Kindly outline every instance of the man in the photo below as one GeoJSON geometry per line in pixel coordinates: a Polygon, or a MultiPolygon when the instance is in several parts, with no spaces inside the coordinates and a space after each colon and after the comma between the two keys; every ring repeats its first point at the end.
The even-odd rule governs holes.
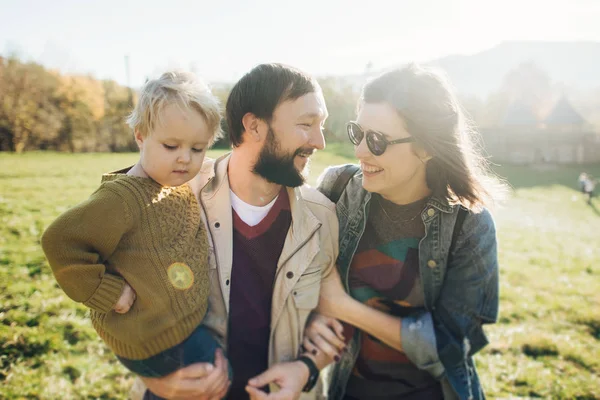
{"type": "MultiPolygon", "coordinates": [[[[212,249],[210,260],[211,289],[208,312],[203,323],[212,330],[223,345],[235,375],[227,395],[228,399],[297,399],[303,390],[310,390],[302,398],[316,398],[317,390],[311,389],[319,369],[327,362],[325,355],[303,355],[300,351],[305,323],[311,311],[317,306],[321,281],[334,267],[338,251],[338,225],[333,204],[317,191],[304,185],[303,171],[314,151],[325,148],[322,126],[328,115],[321,89],[316,81],[298,70],[278,64],[263,64],[254,68],[233,87],[226,105],[227,120],[233,151],[215,161],[206,161],[198,178],[201,203],[205,213],[212,249]]],[[[155,395],[171,398],[220,399],[228,390],[226,362],[219,350],[214,365],[196,364],[163,378],[145,378],[144,383],[155,395]]],[[[155,398],[148,390],[145,398],[155,398]]]]}

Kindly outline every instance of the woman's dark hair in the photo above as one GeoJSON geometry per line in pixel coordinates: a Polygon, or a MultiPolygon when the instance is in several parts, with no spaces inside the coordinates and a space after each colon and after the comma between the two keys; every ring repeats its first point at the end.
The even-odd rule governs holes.
{"type": "Polygon", "coordinates": [[[284,101],[297,99],[309,93],[320,91],[320,87],[315,79],[297,69],[282,64],[272,63],[258,65],[246,74],[235,84],[230,93],[226,105],[226,117],[231,144],[236,147],[242,143],[242,136],[244,129],[241,119],[249,112],[262,120],[270,121],[277,106],[284,101]]]}
{"type": "Polygon", "coordinates": [[[491,204],[493,193],[503,186],[494,179],[487,162],[475,146],[481,144],[478,132],[471,127],[454,93],[453,89],[442,74],[433,69],[415,64],[410,64],[404,67],[387,72],[367,83],[363,90],[359,105],[366,103],[386,103],[393,107],[405,122],[407,130],[415,139],[415,145],[420,146],[432,157],[426,164],[426,182],[433,195],[443,198],[453,203],[459,203],[470,209],[478,209],[491,204]]]}

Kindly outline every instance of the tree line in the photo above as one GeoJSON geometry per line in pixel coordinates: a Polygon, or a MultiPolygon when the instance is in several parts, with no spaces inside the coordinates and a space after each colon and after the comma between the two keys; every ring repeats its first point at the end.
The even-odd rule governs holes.
{"type": "MultiPolygon", "coordinates": [[[[90,76],[64,74],[44,67],[34,62],[24,62],[15,57],[0,57],[0,151],[21,152],[35,150],[49,150],[71,152],[121,152],[137,150],[132,133],[124,121],[136,102],[136,91],[111,80],[100,80],[90,76]]],[[[498,90],[483,99],[467,95],[459,96],[464,107],[477,127],[492,127],[503,123],[507,110],[516,101],[529,108],[537,116],[546,115],[560,94],[568,94],[574,105],[592,126],[600,126],[600,89],[589,89],[583,92],[574,91],[558,83],[554,83],[545,72],[532,63],[525,63],[517,66],[507,74],[498,90]]],[[[356,117],[356,106],[366,75],[355,79],[328,77],[319,79],[330,115],[325,124],[326,141],[346,141],[345,124],[356,117]]],[[[213,92],[225,106],[231,84],[213,86],[213,92]]],[[[216,147],[229,147],[226,134],[223,138],[216,147]]],[[[228,129],[223,122],[223,130],[228,129]]]]}
{"type": "MultiPolygon", "coordinates": [[[[48,69],[34,62],[24,62],[15,57],[0,57],[0,151],[20,152],[36,150],[48,150],[70,152],[124,152],[137,150],[133,135],[125,120],[136,103],[136,91],[111,80],[100,80],[91,76],[69,75],[48,69]]],[[[331,117],[326,122],[325,131],[328,140],[345,140],[345,123],[354,117],[356,104],[359,94],[357,89],[348,84],[342,84],[335,78],[320,79],[331,117]]],[[[224,106],[231,86],[213,87],[214,92],[224,106]]],[[[226,134],[216,146],[223,147],[229,146],[226,134]]]]}

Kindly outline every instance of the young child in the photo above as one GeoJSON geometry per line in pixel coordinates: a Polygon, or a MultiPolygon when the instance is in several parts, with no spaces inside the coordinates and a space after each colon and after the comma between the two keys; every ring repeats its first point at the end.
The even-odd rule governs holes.
{"type": "Polygon", "coordinates": [[[166,375],[184,366],[197,362],[213,362],[218,343],[200,324],[206,312],[209,290],[207,234],[201,216],[201,208],[194,187],[194,179],[200,171],[207,150],[220,132],[220,104],[207,87],[192,74],[179,72],[167,72],[157,79],[148,81],[142,89],[138,103],[128,120],[140,150],[140,160],[131,168],[104,175],[101,186],[85,201],[64,213],[48,227],[42,238],[42,246],[58,283],[68,296],[90,308],[92,324],[101,337],[128,369],[142,376],[158,377],[166,375]]]}

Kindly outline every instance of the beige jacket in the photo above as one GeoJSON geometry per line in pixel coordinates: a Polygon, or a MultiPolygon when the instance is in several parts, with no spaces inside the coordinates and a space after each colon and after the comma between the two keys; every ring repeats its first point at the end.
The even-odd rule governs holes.
{"type": "MultiPolygon", "coordinates": [[[[314,188],[305,186],[298,188],[288,188],[292,220],[278,264],[274,283],[271,314],[271,329],[269,353],[269,365],[297,358],[303,335],[304,326],[310,313],[318,304],[321,279],[334,268],[338,253],[338,224],[334,204],[314,188]]],[[[206,160],[200,173],[201,187],[201,203],[205,214],[210,246],[209,257],[210,294],[208,311],[202,323],[213,330],[217,339],[225,348],[226,342],[233,249],[233,227],[228,175],[229,154],[215,160],[206,160]]],[[[133,398],[140,398],[143,393],[143,384],[138,378],[131,393],[133,398]]],[[[310,393],[302,394],[301,399],[312,399],[321,398],[321,384],[310,393]]]]}

